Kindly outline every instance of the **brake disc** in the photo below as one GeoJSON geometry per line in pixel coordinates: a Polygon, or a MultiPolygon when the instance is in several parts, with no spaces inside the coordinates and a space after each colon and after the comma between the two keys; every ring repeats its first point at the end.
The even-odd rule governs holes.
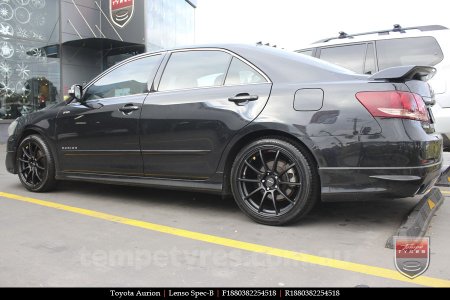
{"type": "MultiPolygon", "coordinates": [[[[291,168],[285,172],[280,179],[285,182],[297,182],[297,177],[293,169],[294,168],[291,168]]],[[[290,197],[294,192],[294,186],[290,186],[286,184],[284,184],[279,187],[283,192],[286,196],[290,197]]],[[[288,164],[283,161],[278,161],[277,163],[277,167],[276,172],[280,174],[281,173],[285,171],[288,166],[288,164]]],[[[273,160],[267,162],[267,167],[271,170],[272,170],[274,161],[273,160]]],[[[277,193],[276,198],[277,201],[280,201],[285,200],[283,196],[280,195],[280,193],[277,193]]],[[[260,171],[263,172],[265,171],[262,166],[260,170],[260,171]]],[[[271,195],[268,196],[271,198],[271,195]]]]}

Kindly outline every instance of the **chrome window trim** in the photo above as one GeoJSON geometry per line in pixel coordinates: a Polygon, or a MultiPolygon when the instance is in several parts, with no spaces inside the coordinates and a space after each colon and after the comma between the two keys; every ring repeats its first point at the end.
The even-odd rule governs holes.
{"type": "Polygon", "coordinates": [[[106,99],[110,99],[114,100],[115,99],[119,99],[124,97],[141,96],[147,95],[150,93],[136,93],[138,94],[133,94],[121,96],[108,97],[104,98],[92,99],[86,100],[86,102],[95,102],[104,101],[106,99]]]}
{"type": "MultiPolygon", "coordinates": [[[[130,62],[141,59],[153,56],[160,55],[165,56],[163,55],[167,52],[165,51],[160,51],[162,52],[157,52],[147,53],[136,55],[124,60],[109,68],[98,75],[89,82],[83,88],[83,94],[86,89],[87,89],[93,84],[114,70],[130,62]]],[[[163,56],[162,59],[164,58],[163,56]]]]}
{"type": "MultiPolygon", "coordinates": [[[[191,48],[179,49],[167,51],[169,57],[160,78],[158,84],[158,88],[152,93],[161,92],[165,92],[178,91],[199,89],[208,88],[214,88],[227,86],[235,86],[248,85],[273,83],[267,75],[261,70],[253,64],[244,58],[229,50],[228,49],[220,48],[204,47],[206,48],[191,48]],[[228,54],[233,58],[239,59],[253,69],[267,81],[265,82],[244,84],[230,85],[221,84],[223,85],[212,86],[196,87],[190,88],[176,89],[161,91],[159,89],[160,84],[166,68],[170,61],[171,57],[170,57],[173,53],[186,52],[192,52],[195,51],[217,51],[224,52],[228,54]]],[[[228,68],[226,72],[228,76],[228,68]]],[[[231,58],[230,63],[231,65],[232,60],[231,58]]],[[[226,75],[225,77],[224,83],[226,79],[226,75]]]]}
{"type": "Polygon", "coordinates": [[[200,87],[188,88],[172,90],[159,91],[157,90],[150,93],[151,94],[175,92],[184,91],[195,90],[206,89],[210,89],[228,87],[236,87],[243,86],[254,85],[273,84],[270,82],[264,82],[260,83],[252,83],[246,84],[230,85],[226,85],[208,86],[200,87]]]}

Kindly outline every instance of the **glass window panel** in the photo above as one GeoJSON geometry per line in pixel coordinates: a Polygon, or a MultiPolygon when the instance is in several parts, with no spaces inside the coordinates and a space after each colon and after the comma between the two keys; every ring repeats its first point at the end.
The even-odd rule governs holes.
{"type": "Polygon", "coordinates": [[[385,40],[376,41],[378,56],[378,61],[380,70],[383,69],[396,66],[409,65],[428,65],[433,66],[443,60],[443,54],[441,49],[435,38],[431,37],[418,37],[416,38],[409,38],[385,40]]]}
{"type": "Polygon", "coordinates": [[[13,1],[0,1],[0,119],[14,119],[21,116],[46,107],[60,101],[60,77],[59,40],[59,0],[15,0],[13,1]]]}
{"type": "Polygon", "coordinates": [[[226,78],[225,85],[234,85],[245,84],[262,83],[267,81],[255,70],[247,64],[236,58],[233,58],[226,78]]]}
{"type": "Polygon", "coordinates": [[[161,57],[160,55],[155,55],[135,60],[118,67],[105,75],[88,88],[85,94],[84,99],[89,100],[107,98],[125,96],[143,93],[148,93],[148,83],[149,79],[153,79],[159,65],[161,57]]]}
{"type": "Polygon", "coordinates": [[[225,52],[217,51],[188,51],[186,52],[176,52],[172,54],[163,74],[159,87],[160,91],[181,89],[222,85],[225,74],[229,65],[231,56],[225,52]]]}
{"type": "Polygon", "coordinates": [[[297,51],[298,53],[310,56],[314,55],[313,54],[313,50],[311,49],[307,50],[303,50],[297,51]]]}
{"type": "Polygon", "coordinates": [[[174,47],[180,45],[194,44],[195,10],[189,3],[184,0],[153,0],[146,2],[146,12],[145,16],[146,20],[146,47],[147,51],[151,51],[174,47]]]}
{"type": "Polygon", "coordinates": [[[367,51],[366,58],[364,74],[374,74],[376,71],[375,55],[374,51],[374,47],[372,43],[369,43],[367,47],[367,51]]]}
{"type": "Polygon", "coordinates": [[[338,46],[336,47],[322,48],[320,52],[320,58],[329,62],[335,64],[353,71],[357,73],[363,73],[365,56],[366,50],[366,44],[358,44],[354,45],[338,46]]]}

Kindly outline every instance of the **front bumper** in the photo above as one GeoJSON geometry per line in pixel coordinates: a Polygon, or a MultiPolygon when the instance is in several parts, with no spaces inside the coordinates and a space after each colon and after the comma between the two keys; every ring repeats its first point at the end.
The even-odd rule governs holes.
{"type": "Polygon", "coordinates": [[[17,141],[15,136],[11,136],[8,138],[7,147],[7,151],[6,155],[5,164],[7,171],[13,174],[17,174],[17,170],[16,168],[17,166],[16,159],[17,141]]]}
{"type": "Polygon", "coordinates": [[[5,163],[7,171],[13,174],[17,174],[15,159],[16,155],[15,154],[17,153],[13,152],[7,152],[6,157],[5,163]]]}

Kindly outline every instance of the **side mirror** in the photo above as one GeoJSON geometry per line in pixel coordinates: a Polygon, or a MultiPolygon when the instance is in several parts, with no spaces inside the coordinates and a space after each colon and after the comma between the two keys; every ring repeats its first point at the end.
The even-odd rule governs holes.
{"type": "Polygon", "coordinates": [[[68,94],[72,97],[73,97],[78,100],[81,100],[82,98],[82,86],[77,84],[73,85],[72,85],[68,92],[68,94]]]}

